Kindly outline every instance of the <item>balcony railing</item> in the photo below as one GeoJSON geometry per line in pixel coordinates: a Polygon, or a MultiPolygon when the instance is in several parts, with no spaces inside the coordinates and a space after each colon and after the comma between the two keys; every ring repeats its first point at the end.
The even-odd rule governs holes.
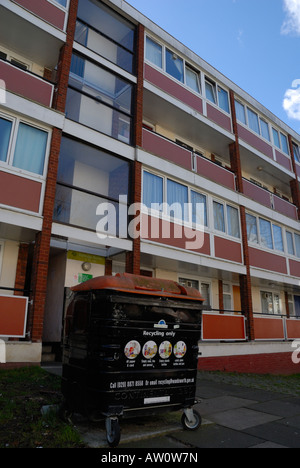
{"type": "Polygon", "coordinates": [[[257,202],[284,215],[288,217],[296,220],[298,219],[298,215],[296,206],[265,189],[246,179],[243,179],[244,193],[247,196],[257,202]]]}
{"type": "Polygon", "coordinates": [[[255,341],[286,341],[291,340],[300,339],[300,317],[291,317],[289,318],[285,315],[274,315],[270,314],[266,315],[259,314],[255,314],[254,321],[254,325],[255,341]]]}
{"type": "Polygon", "coordinates": [[[52,102],[54,89],[54,85],[48,81],[31,72],[22,69],[5,60],[0,59],[0,79],[4,81],[6,90],[22,96],[26,98],[48,107],[52,107],[52,102]]]}
{"type": "Polygon", "coordinates": [[[4,287],[0,287],[0,336],[8,338],[25,338],[26,336],[27,317],[28,311],[29,299],[26,295],[30,292],[24,290],[4,287]],[[12,295],[12,293],[22,293],[24,296],[12,295]],[[4,295],[2,291],[6,291],[9,293],[4,295]]]}
{"type": "Polygon", "coordinates": [[[229,188],[235,191],[235,178],[234,173],[229,170],[218,165],[201,155],[194,153],[163,136],[145,128],[143,130],[143,149],[151,153],[168,160],[188,170],[197,172],[198,174],[216,182],[229,188]]]}

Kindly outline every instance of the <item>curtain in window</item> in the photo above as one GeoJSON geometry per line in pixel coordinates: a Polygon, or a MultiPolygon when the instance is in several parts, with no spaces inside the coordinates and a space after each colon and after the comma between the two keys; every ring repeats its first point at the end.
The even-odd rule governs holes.
{"type": "Polygon", "coordinates": [[[207,201],[206,196],[196,192],[192,191],[191,192],[192,214],[192,222],[198,225],[203,226],[207,226],[207,201]]]}
{"type": "Polygon", "coordinates": [[[12,127],[12,122],[8,120],[1,118],[0,119],[0,161],[2,161],[6,162],[10,138],[11,131],[12,127]]]}
{"type": "Polygon", "coordinates": [[[173,52],[169,50],[166,50],[166,69],[167,73],[168,73],[179,81],[183,83],[184,81],[184,73],[183,60],[180,58],[173,52]]]}
{"type": "Polygon", "coordinates": [[[273,244],[271,228],[271,223],[268,221],[261,219],[260,220],[260,231],[261,241],[262,245],[268,248],[273,249],[273,244]]]}
{"type": "Polygon", "coordinates": [[[190,68],[186,67],[186,84],[193,90],[198,93],[200,93],[200,88],[199,83],[198,74],[192,70],[190,68]]]}
{"type": "Polygon", "coordinates": [[[163,179],[160,177],[150,173],[144,171],[143,180],[143,204],[150,208],[156,209],[159,210],[159,205],[163,204],[163,179]],[[157,207],[154,206],[157,205],[157,207]]]}
{"type": "Polygon", "coordinates": [[[297,234],[295,234],[295,239],[296,253],[297,257],[299,257],[300,259],[300,236],[297,234]]]}
{"type": "Polygon", "coordinates": [[[261,119],[260,118],[261,128],[262,135],[266,140],[270,141],[270,136],[268,123],[261,119]]]}
{"type": "Polygon", "coordinates": [[[158,44],[148,37],[146,39],[146,59],[150,61],[152,63],[160,68],[162,68],[162,47],[158,44]]]}
{"type": "Polygon", "coordinates": [[[219,231],[224,232],[225,232],[225,222],[224,211],[224,207],[222,204],[215,202],[213,203],[214,219],[214,228],[219,231]]]}
{"type": "Polygon", "coordinates": [[[218,87],[218,93],[219,103],[219,107],[225,111],[225,112],[230,113],[229,106],[229,102],[228,95],[227,91],[226,91],[220,87],[218,87]]]}
{"type": "Polygon", "coordinates": [[[256,218],[257,217],[247,214],[246,215],[247,232],[248,240],[249,242],[258,243],[257,223],[256,218]]]}
{"type": "Polygon", "coordinates": [[[239,102],[237,101],[235,101],[235,105],[237,120],[242,123],[246,125],[246,121],[245,110],[244,106],[239,102]]]}
{"type": "Polygon", "coordinates": [[[210,306],[210,286],[209,284],[201,283],[201,294],[204,300],[204,303],[202,304],[210,306]]]}
{"type": "MultiPolygon", "coordinates": [[[[285,154],[289,155],[288,142],[287,137],[281,133],[280,136],[282,149],[285,154]]],[[[299,156],[299,163],[300,161],[300,154],[299,156]]]]}
{"type": "Polygon", "coordinates": [[[167,180],[167,201],[169,209],[169,214],[180,220],[184,220],[188,221],[189,217],[187,206],[188,202],[188,188],[185,186],[171,180],[167,180]]]}
{"type": "Polygon", "coordinates": [[[274,145],[278,148],[280,149],[280,144],[279,135],[278,131],[273,128],[272,130],[273,132],[273,137],[274,145]]]}
{"type": "Polygon", "coordinates": [[[39,129],[20,123],[18,133],[14,157],[13,166],[37,174],[42,175],[44,171],[45,156],[48,136],[48,133],[39,129]]]}
{"type": "Polygon", "coordinates": [[[228,230],[228,234],[234,237],[239,238],[240,238],[239,219],[239,213],[237,209],[230,206],[227,206],[227,214],[228,230]]]}
{"type": "Polygon", "coordinates": [[[248,113],[248,118],[249,126],[252,130],[258,134],[260,134],[259,126],[258,115],[250,109],[249,108],[247,109],[248,113]]]}
{"type": "Polygon", "coordinates": [[[205,83],[206,93],[206,98],[213,103],[216,104],[216,96],[214,87],[210,82],[206,81],[205,83]]]}
{"type": "Polygon", "coordinates": [[[273,235],[274,239],[275,249],[283,252],[284,251],[283,240],[282,231],[281,227],[274,225],[273,226],[273,235]]]}
{"type": "Polygon", "coordinates": [[[292,233],[287,231],[286,234],[287,241],[288,253],[291,255],[295,255],[295,253],[293,241],[293,235],[292,233]]]}

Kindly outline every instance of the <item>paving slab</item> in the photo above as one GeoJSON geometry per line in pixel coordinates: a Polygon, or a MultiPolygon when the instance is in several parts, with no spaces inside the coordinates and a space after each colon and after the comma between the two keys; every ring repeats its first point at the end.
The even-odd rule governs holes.
{"type": "Polygon", "coordinates": [[[280,417],[268,414],[262,413],[245,408],[236,409],[220,413],[213,414],[209,416],[210,420],[218,424],[238,431],[253,427],[280,419],[280,417]]]}
{"type": "Polygon", "coordinates": [[[199,404],[195,406],[195,409],[199,411],[202,416],[208,416],[212,414],[217,413],[223,412],[227,410],[240,408],[256,404],[258,401],[244,399],[232,396],[223,396],[204,400],[199,404]]]}
{"type": "Polygon", "coordinates": [[[182,431],[174,433],[172,437],[183,443],[188,444],[193,447],[200,448],[248,448],[263,443],[265,440],[254,435],[248,434],[213,424],[202,427],[197,432],[192,432],[182,431]]]}
{"type": "Polygon", "coordinates": [[[256,445],[257,446],[250,447],[256,449],[256,448],[261,449],[259,448],[266,449],[271,449],[275,448],[280,449],[285,449],[289,448],[275,443],[269,442],[264,442],[264,443],[256,445]]]}
{"type": "Polygon", "coordinates": [[[300,430],[296,428],[286,426],[277,422],[272,422],[244,430],[243,433],[257,437],[266,440],[264,441],[272,442],[284,446],[288,448],[300,448],[300,430]]]}
{"type": "Polygon", "coordinates": [[[298,415],[293,417],[281,419],[282,420],[278,421],[279,423],[289,427],[294,427],[299,429],[300,431],[300,415],[298,415]]]}
{"type": "Polygon", "coordinates": [[[269,401],[251,405],[245,405],[247,406],[251,406],[251,409],[257,411],[274,415],[281,416],[282,418],[286,418],[292,416],[300,415],[300,405],[292,403],[291,401],[284,399],[279,399],[281,400],[276,399],[276,400],[269,401]]]}

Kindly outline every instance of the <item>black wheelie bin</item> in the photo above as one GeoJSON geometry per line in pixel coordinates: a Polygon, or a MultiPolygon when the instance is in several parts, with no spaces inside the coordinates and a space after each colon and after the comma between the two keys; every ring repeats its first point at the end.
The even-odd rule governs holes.
{"type": "Polygon", "coordinates": [[[105,419],[108,446],[115,447],[120,443],[120,422],[121,418],[158,414],[156,413],[183,410],[182,421],[184,429],[195,430],[201,425],[201,417],[192,407],[197,403],[195,399],[198,355],[198,342],[201,336],[203,299],[198,290],[183,287],[176,282],[126,274],[112,276],[105,276],[92,279],[73,288],[66,307],[64,332],[62,390],[65,402],[64,411],[71,413],[80,413],[94,420],[105,419]]]}

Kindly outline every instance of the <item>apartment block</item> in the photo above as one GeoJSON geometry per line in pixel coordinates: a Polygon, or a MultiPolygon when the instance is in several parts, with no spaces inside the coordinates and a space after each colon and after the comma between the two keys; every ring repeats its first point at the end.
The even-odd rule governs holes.
{"type": "Polygon", "coordinates": [[[6,366],[37,364],[48,358],[44,351],[49,350],[52,358],[59,361],[65,302],[72,286],[97,276],[127,273],[170,279],[199,289],[205,299],[199,353],[199,369],[272,373],[297,372],[297,365],[292,362],[293,342],[300,339],[300,136],[247,93],[123,0],[0,0],[0,339],[5,342],[6,366]]]}

